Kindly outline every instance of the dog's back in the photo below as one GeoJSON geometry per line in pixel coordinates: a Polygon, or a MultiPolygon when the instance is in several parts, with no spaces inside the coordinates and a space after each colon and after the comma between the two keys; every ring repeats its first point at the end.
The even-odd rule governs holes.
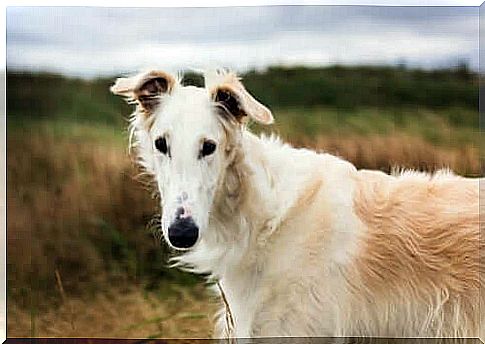
{"type": "MultiPolygon", "coordinates": [[[[371,171],[358,171],[354,199],[354,211],[366,227],[359,254],[356,258],[354,274],[355,279],[351,279],[350,284],[361,301],[360,308],[364,321],[348,325],[358,331],[372,332],[371,328],[380,329],[379,335],[398,333],[405,335],[477,336],[479,328],[480,287],[484,287],[483,270],[480,277],[479,251],[480,245],[479,214],[479,180],[459,177],[446,172],[439,172],[432,176],[415,172],[406,172],[397,176],[390,176],[383,173],[371,171]],[[365,319],[372,319],[376,324],[366,323],[365,319]],[[365,311],[374,312],[373,316],[365,311]]],[[[481,252],[485,249],[481,242],[481,252]]]]}

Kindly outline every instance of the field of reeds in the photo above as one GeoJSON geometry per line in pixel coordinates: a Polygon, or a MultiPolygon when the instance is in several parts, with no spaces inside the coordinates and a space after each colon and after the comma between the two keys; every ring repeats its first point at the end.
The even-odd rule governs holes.
{"type": "MultiPolygon", "coordinates": [[[[167,268],[166,263],[170,253],[165,245],[154,238],[151,224],[158,211],[158,201],[148,179],[141,177],[127,150],[126,118],[131,108],[107,92],[111,79],[85,81],[50,75],[8,74],[7,80],[7,222],[8,336],[157,337],[208,337],[211,332],[211,318],[217,303],[206,291],[203,278],[167,268]]],[[[447,167],[462,175],[481,176],[479,149],[481,142],[478,127],[478,85],[475,76],[467,71],[457,70],[426,72],[384,68],[337,68],[312,70],[271,69],[262,73],[250,72],[245,77],[249,89],[273,110],[277,122],[271,128],[251,127],[256,132],[276,133],[296,146],[305,146],[339,155],[351,161],[358,167],[389,171],[394,168],[412,168],[429,171],[447,167]],[[286,95],[288,88],[299,94],[286,95]],[[298,93],[306,87],[312,90],[307,93],[298,93]]]]}

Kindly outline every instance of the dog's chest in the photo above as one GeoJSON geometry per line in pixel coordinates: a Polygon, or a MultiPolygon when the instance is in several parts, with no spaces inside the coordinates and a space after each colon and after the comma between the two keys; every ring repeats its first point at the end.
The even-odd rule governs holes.
{"type": "Polygon", "coordinates": [[[227,303],[227,308],[224,304],[223,315],[223,321],[226,322],[231,316],[234,321],[234,328],[232,329],[230,324],[223,323],[223,331],[230,330],[234,333],[231,334],[238,337],[250,337],[255,319],[255,315],[262,304],[264,304],[265,285],[258,282],[257,273],[249,273],[241,271],[233,271],[220,281],[221,288],[227,303]]]}

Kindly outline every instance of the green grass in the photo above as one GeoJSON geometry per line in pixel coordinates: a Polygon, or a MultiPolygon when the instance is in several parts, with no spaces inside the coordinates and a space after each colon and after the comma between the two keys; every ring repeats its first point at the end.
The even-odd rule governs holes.
{"type": "MultiPolygon", "coordinates": [[[[413,108],[401,109],[376,108],[342,109],[321,106],[308,108],[300,107],[272,109],[276,120],[273,126],[262,127],[252,123],[251,129],[257,132],[275,132],[281,135],[286,139],[305,137],[313,138],[322,135],[338,136],[343,135],[358,135],[367,136],[371,135],[390,136],[398,133],[421,138],[437,146],[454,147],[465,144],[473,145],[478,147],[480,143],[480,134],[478,128],[478,112],[470,109],[454,107],[442,109],[413,108]]],[[[27,135],[33,131],[44,133],[54,137],[66,139],[81,144],[89,142],[126,146],[128,142],[127,122],[114,124],[104,123],[91,123],[87,121],[79,121],[69,117],[38,119],[27,121],[12,116],[8,120],[8,128],[10,135],[27,135]]]]}
{"type": "Polygon", "coordinates": [[[315,107],[311,108],[274,108],[275,124],[271,127],[263,127],[255,125],[251,127],[256,131],[277,132],[287,139],[305,137],[315,138],[321,135],[334,136],[356,135],[367,136],[373,135],[386,136],[391,136],[398,133],[421,138],[437,146],[454,147],[465,144],[478,146],[480,142],[480,134],[478,130],[478,112],[466,108],[430,109],[423,108],[411,109],[366,108],[354,109],[341,109],[326,107],[315,107]],[[463,119],[457,124],[455,118],[460,115],[463,119]]]}
{"type": "Polygon", "coordinates": [[[274,106],[319,106],[324,105],[352,109],[363,107],[389,107],[393,108],[414,105],[432,108],[453,107],[455,106],[478,109],[478,77],[466,68],[437,70],[431,71],[390,67],[356,66],[352,67],[333,66],[324,68],[293,67],[289,68],[274,67],[262,72],[253,71],[243,75],[245,85],[264,103],[274,106]]]}
{"type": "MultiPolygon", "coordinates": [[[[315,137],[319,135],[374,135],[389,136],[397,132],[421,138],[436,145],[453,146],[464,144],[478,145],[478,76],[465,68],[428,71],[387,67],[351,67],[333,66],[328,68],[285,67],[273,67],[261,72],[251,71],[242,75],[246,87],[263,103],[273,109],[276,120],[275,126],[265,129],[255,126],[256,130],[276,130],[286,137],[315,137]]],[[[7,114],[9,129],[46,130],[55,135],[69,136],[80,143],[84,140],[104,140],[121,144],[126,142],[127,118],[133,109],[120,98],[111,94],[108,89],[116,77],[90,80],[82,80],[50,74],[7,73],[7,114]]],[[[201,76],[188,73],[183,81],[187,84],[202,84],[201,76]]]]}
{"type": "Polygon", "coordinates": [[[67,116],[59,118],[39,118],[26,121],[24,118],[17,118],[13,116],[8,118],[7,123],[8,134],[17,136],[26,135],[33,132],[44,134],[59,139],[67,139],[71,142],[82,144],[84,142],[123,145],[127,144],[128,140],[128,135],[127,128],[128,122],[124,127],[122,124],[92,123],[85,121],[77,121],[71,117],[67,116]]]}

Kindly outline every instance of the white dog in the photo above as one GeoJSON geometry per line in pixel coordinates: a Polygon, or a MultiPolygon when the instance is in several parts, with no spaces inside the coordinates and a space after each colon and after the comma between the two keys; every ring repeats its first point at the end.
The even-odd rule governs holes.
{"type": "Polygon", "coordinates": [[[474,337],[479,335],[480,323],[484,324],[484,293],[480,296],[479,289],[484,286],[483,270],[479,264],[479,251],[483,257],[484,246],[479,239],[479,180],[462,178],[445,171],[430,175],[408,171],[394,177],[377,171],[359,171],[350,163],[334,156],[291,147],[274,138],[257,137],[247,130],[245,124],[250,119],[263,124],[273,123],[272,113],[249,94],[233,73],[218,71],[205,74],[205,88],[182,86],[176,78],[162,71],[152,71],[129,78],[119,78],[111,90],[136,102],[132,126],[141,164],[156,180],[161,197],[163,211],[161,225],[165,239],[174,249],[186,251],[177,258],[177,264],[196,272],[210,273],[219,283],[225,303],[215,336],[255,337],[260,336],[433,336],[474,337]]]}

